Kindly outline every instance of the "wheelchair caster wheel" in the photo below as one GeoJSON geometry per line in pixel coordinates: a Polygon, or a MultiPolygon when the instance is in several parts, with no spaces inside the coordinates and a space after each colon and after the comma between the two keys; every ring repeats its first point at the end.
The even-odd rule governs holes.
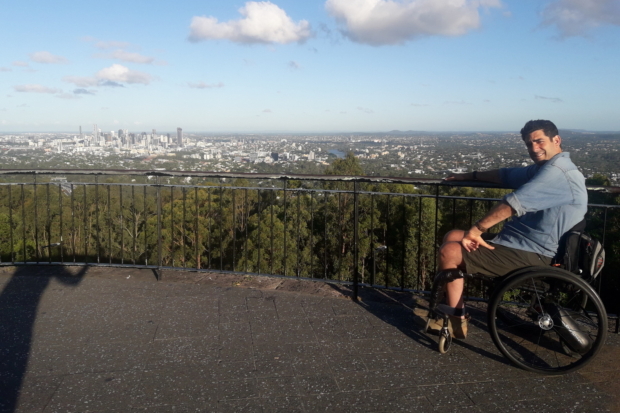
{"type": "Polygon", "coordinates": [[[452,342],[452,338],[448,330],[446,329],[442,329],[440,333],[439,344],[439,351],[442,355],[448,352],[450,348],[452,342]]]}

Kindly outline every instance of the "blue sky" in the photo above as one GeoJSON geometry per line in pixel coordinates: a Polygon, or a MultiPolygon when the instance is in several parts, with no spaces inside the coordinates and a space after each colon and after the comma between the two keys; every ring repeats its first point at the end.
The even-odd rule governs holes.
{"type": "Polygon", "coordinates": [[[185,131],[223,132],[369,132],[394,130],[463,131],[517,131],[529,118],[551,118],[561,129],[620,130],[617,100],[620,95],[620,1],[612,0],[277,0],[261,2],[111,0],[107,2],[0,0],[0,132],[39,131],[76,131],[80,125],[89,131],[95,123],[103,130],[172,131],[181,126],[185,131]]]}

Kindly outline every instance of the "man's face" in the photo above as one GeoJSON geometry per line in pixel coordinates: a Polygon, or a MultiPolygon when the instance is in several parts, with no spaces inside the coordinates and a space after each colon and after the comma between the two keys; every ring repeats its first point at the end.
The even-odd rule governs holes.
{"type": "Polygon", "coordinates": [[[560,144],[562,143],[559,134],[552,138],[547,137],[542,130],[536,130],[529,135],[524,141],[528,150],[530,156],[534,163],[539,165],[543,164],[557,154],[561,152],[560,144]]]}

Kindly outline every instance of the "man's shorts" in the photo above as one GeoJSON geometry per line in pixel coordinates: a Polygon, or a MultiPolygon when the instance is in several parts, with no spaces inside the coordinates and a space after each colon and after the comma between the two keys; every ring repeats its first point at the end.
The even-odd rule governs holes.
{"type": "Polygon", "coordinates": [[[530,266],[551,266],[552,258],[535,253],[511,248],[501,245],[489,243],[496,248],[492,250],[482,246],[471,252],[467,252],[463,247],[462,252],[467,274],[479,273],[491,276],[501,276],[518,269],[530,266]]]}

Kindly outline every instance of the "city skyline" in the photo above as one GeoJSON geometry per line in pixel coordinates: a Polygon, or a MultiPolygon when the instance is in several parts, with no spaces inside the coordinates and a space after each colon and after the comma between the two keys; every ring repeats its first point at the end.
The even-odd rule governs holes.
{"type": "Polygon", "coordinates": [[[531,118],[549,118],[561,129],[620,130],[620,121],[614,110],[620,87],[617,77],[620,43],[620,4],[612,0],[457,0],[336,0],[243,2],[187,1],[180,4],[163,1],[152,7],[111,1],[105,4],[86,4],[70,0],[52,4],[43,1],[6,3],[0,12],[6,23],[0,28],[4,52],[0,58],[0,132],[78,132],[78,127],[97,124],[102,131],[125,129],[133,131],[163,130],[173,135],[179,124],[186,131],[221,133],[296,133],[371,132],[397,130],[436,131],[515,131],[531,118]]]}

